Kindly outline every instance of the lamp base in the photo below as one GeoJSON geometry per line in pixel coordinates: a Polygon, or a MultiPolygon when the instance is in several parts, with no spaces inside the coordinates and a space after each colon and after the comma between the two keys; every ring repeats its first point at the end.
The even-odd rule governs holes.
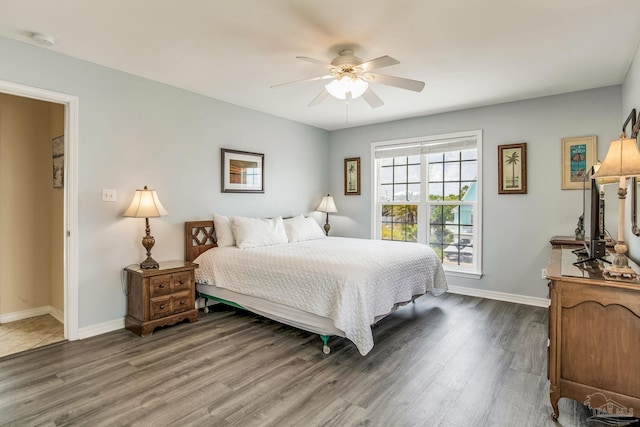
{"type": "Polygon", "coordinates": [[[140,268],[143,269],[154,269],[159,268],[159,263],[152,258],[151,256],[147,256],[147,257],[144,261],[140,263],[140,268]]]}
{"type": "Polygon", "coordinates": [[[326,221],[323,227],[325,232],[325,234],[327,237],[330,230],[329,218],[329,214],[327,211],[326,216],[326,221]]]}
{"type": "Polygon", "coordinates": [[[630,267],[623,267],[623,268],[612,266],[607,266],[603,272],[604,279],[611,279],[615,280],[624,279],[629,279],[633,280],[639,277],[637,273],[630,267]]]}
{"type": "Polygon", "coordinates": [[[636,279],[639,275],[628,265],[628,259],[625,254],[627,250],[627,247],[624,241],[619,241],[614,248],[616,254],[611,265],[607,266],[602,274],[605,278],[610,278],[614,280],[623,279],[636,279]]]}
{"type": "Polygon", "coordinates": [[[141,269],[152,269],[159,268],[159,263],[151,257],[151,250],[155,243],[154,237],[150,235],[150,228],[148,218],[145,218],[146,222],[146,233],[142,240],[142,244],[146,251],[147,258],[140,264],[141,269]]]}

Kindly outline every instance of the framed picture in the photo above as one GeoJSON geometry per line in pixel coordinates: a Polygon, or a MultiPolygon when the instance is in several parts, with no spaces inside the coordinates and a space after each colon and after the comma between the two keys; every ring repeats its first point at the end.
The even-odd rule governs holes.
{"type": "Polygon", "coordinates": [[[526,143],[517,143],[519,144],[498,145],[498,181],[498,194],[527,194],[527,174],[526,143]]]}
{"type": "Polygon", "coordinates": [[[52,150],[53,172],[53,188],[64,188],[64,136],[60,136],[52,139],[52,150]]]}
{"type": "Polygon", "coordinates": [[[360,184],[360,157],[355,158],[346,158],[344,161],[344,195],[361,195],[360,184]]]}
{"type": "Polygon", "coordinates": [[[562,189],[582,189],[587,187],[588,180],[585,180],[587,172],[597,161],[597,136],[587,136],[583,137],[562,138],[562,189]]]}
{"type": "Polygon", "coordinates": [[[222,192],[229,193],[264,193],[264,154],[254,153],[227,149],[221,148],[222,192]]]}

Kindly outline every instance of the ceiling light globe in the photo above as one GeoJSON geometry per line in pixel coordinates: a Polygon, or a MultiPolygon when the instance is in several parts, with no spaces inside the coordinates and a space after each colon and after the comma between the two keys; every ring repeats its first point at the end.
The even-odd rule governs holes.
{"type": "Polygon", "coordinates": [[[336,98],[341,99],[345,99],[346,97],[346,91],[343,84],[342,85],[341,80],[335,79],[325,86],[326,89],[330,94],[336,98]]]}
{"type": "Polygon", "coordinates": [[[368,86],[367,82],[359,78],[352,79],[351,77],[343,76],[332,81],[327,85],[325,87],[330,94],[335,97],[342,100],[346,99],[346,94],[350,92],[352,100],[359,97],[367,90],[368,86]]]}
{"type": "Polygon", "coordinates": [[[368,88],[368,82],[365,81],[359,78],[356,78],[356,79],[352,81],[351,90],[352,98],[354,99],[360,97],[368,88]]]}

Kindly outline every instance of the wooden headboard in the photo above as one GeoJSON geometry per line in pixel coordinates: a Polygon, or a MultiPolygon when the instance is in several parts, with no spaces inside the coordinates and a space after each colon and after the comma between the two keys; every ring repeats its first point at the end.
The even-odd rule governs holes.
{"type": "Polygon", "coordinates": [[[202,253],[211,248],[217,247],[217,243],[214,234],[215,230],[213,220],[209,220],[205,221],[191,221],[185,222],[185,260],[192,262],[202,253]]]}

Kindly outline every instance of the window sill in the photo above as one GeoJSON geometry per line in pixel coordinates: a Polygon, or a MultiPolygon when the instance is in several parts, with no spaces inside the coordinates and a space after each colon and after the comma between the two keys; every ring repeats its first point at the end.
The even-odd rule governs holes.
{"type": "Polygon", "coordinates": [[[449,270],[445,269],[445,274],[447,275],[472,279],[478,280],[482,278],[483,274],[482,273],[466,271],[453,270],[449,270]]]}

